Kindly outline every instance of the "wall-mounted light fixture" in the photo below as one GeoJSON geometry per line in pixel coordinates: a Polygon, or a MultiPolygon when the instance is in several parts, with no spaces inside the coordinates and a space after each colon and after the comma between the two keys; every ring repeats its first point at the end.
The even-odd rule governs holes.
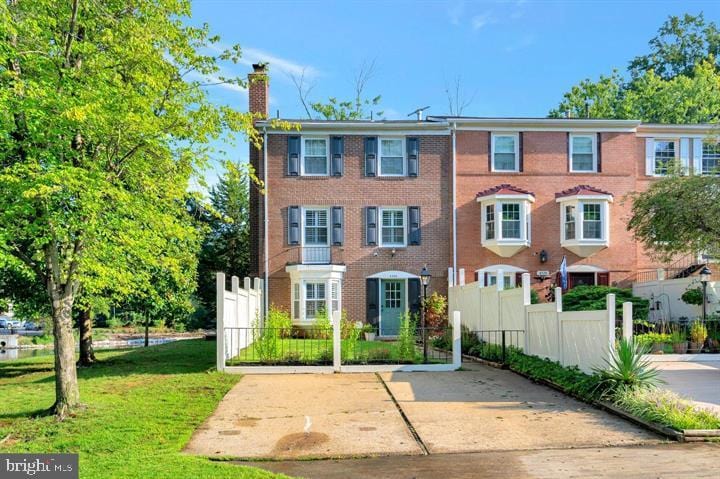
{"type": "Polygon", "coordinates": [[[548,259],[548,254],[544,249],[540,251],[539,255],[539,259],[541,263],[546,263],[548,259]]]}

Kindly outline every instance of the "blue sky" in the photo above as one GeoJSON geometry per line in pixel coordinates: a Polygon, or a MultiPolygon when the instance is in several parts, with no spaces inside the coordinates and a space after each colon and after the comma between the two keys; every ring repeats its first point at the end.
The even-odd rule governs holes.
{"type": "MultiPolygon", "coordinates": [[[[228,68],[229,73],[245,76],[254,61],[269,61],[271,71],[271,116],[278,110],[283,118],[304,118],[303,111],[289,74],[304,72],[312,88],[310,100],[323,100],[331,96],[351,98],[353,77],[363,62],[376,61],[375,74],[366,88],[368,96],[383,95],[380,108],[388,119],[401,119],[416,108],[430,105],[429,114],[448,114],[446,88],[459,76],[467,97],[473,100],[463,114],[483,116],[543,116],[558,103],[563,93],[582,78],[594,78],[615,68],[623,70],[630,59],[649,50],[647,44],[668,15],[704,12],[706,19],[720,23],[720,2],[696,1],[538,1],[526,0],[473,2],[467,1],[285,1],[193,0],[193,23],[207,22],[226,44],[240,44],[244,52],[243,63],[228,68]]],[[[210,92],[215,101],[247,109],[247,93],[238,89],[214,87],[210,92]]],[[[241,142],[229,152],[240,161],[247,159],[247,145],[241,142]]],[[[209,171],[207,180],[213,184],[217,172],[209,171]]]]}

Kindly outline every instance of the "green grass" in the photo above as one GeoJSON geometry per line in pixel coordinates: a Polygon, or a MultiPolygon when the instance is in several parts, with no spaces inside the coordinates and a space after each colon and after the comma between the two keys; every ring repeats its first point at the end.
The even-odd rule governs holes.
{"type": "Polygon", "coordinates": [[[0,363],[0,442],[0,452],[57,452],[80,453],[80,475],[84,478],[265,478],[282,477],[257,469],[241,467],[180,453],[194,430],[210,415],[227,391],[239,381],[240,376],[217,373],[214,369],[216,343],[200,340],[185,340],[144,349],[98,352],[99,365],[78,370],[81,398],[86,407],[74,417],[60,423],[44,413],[54,402],[53,356],[0,363]]]}

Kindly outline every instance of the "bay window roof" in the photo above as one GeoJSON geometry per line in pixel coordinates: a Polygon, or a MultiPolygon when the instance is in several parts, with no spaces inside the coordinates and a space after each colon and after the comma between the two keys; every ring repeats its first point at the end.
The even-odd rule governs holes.
{"type": "Polygon", "coordinates": [[[530,219],[531,204],[536,200],[532,192],[507,184],[501,184],[478,193],[476,199],[481,206],[481,245],[501,257],[510,257],[530,245],[531,228],[530,219]]]}
{"type": "Polygon", "coordinates": [[[581,257],[587,257],[609,246],[610,226],[610,204],[613,200],[613,195],[606,191],[587,185],[580,185],[556,193],[556,202],[560,204],[560,236],[561,246],[581,257]]]}

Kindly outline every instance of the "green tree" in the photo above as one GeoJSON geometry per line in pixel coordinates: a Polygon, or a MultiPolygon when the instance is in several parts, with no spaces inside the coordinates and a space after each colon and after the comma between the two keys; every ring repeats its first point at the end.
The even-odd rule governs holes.
{"type": "Polygon", "coordinates": [[[242,79],[222,77],[219,62],[239,60],[240,50],[237,46],[216,55],[203,54],[220,40],[210,35],[208,26],[194,27],[185,22],[190,15],[190,0],[109,0],[102,2],[39,0],[11,0],[0,7],[0,130],[0,255],[10,256],[45,287],[52,314],[55,346],[56,400],[52,410],[61,419],[79,404],[72,326],[73,311],[78,294],[104,291],[103,282],[120,279],[123,287],[145,293],[145,285],[167,276],[184,277],[188,263],[161,254],[170,244],[177,249],[195,241],[197,229],[189,226],[184,201],[189,178],[201,169],[212,152],[211,141],[232,141],[238,132],[247,135],[256,145],[260,140],[253,127],[253,116],[208,101],[206,88],[210,82],[244,85],[242,79]]]}
{"type": "Polygon", "coordinates": [[[668,261],[678,254],[695,254],[700,251],[715,255],[720,254],[720,180],[715,176],[691,176],[673,175],[656,181],[644,192],[633,195],[631,215],[628,224],[628,229],[633,231],[635,237],[660,259],[668,261]]]}
{"type": "MultiPolygon", "coordinates": [[[[215,310],[216,295],[215,284],[212,279],[215,272],[221,271],[231,276],[245,277],[249,274],[250,246],[249,209],[249,187],[257,187],[250,180],[247,170],[249,166],[229,162],[225,166],[225,172],[218,182],[209,192],[211,210],[203,209],[198,213],[203,218],[202,222],[208,226],[208,231],[204,239],[199,257],[197,294],[205,310],[212,314],[215,310]]],[[[206,322],[211,318],[205,318],[206,322]]]]}
{"type": "Polygon", "coordinates": [[[720,120],[720,72],[718,68],[717,57],[720,40],[717,27],[713,22],[706,23],[702,15],[694,16],[686,15],[682,18],[671,16],[659,30],[658,35],[649,42],[651,49],[649,54],[637,57],[630,63],[626,76],[616,70],[609,76],[601,75],[597,81],[585,79],[565,93],[558,107],[549,112],[549,116],[558,118],[568,115],[579,118],[639,119],[646,122],[680,123],[714,122],[720,120]]]}
{"type": "Polygon", "coordinates": [[[622,304],[625,302],[633,302],[633,320],[647,320],[649,309],[649,300],[631,295],[633,290],[621,288],[605,286],[584,286],[577,286],[564,293],[562,299],[563,311],[582,311],[601,310],[607,308],[607,303],[606,298],[608,294],[616,294],[616,318],[622,318],[622,304]]]}

